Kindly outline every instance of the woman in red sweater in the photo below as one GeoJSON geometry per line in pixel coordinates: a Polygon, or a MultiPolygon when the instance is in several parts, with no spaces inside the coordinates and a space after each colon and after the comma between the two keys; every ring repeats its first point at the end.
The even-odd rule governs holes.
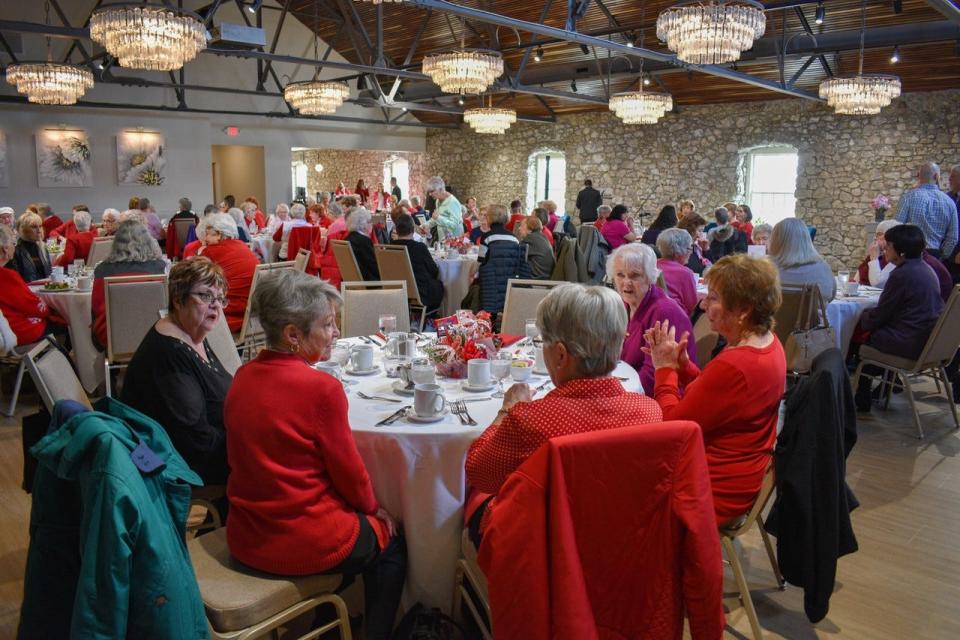
{"type": "Polygon", "coordinates": [[[47,320],[50,315],[49,309],[37,295],[30,289],[17,271],[3,266],[13,258],[16,240],[13,230],[5,225],[0,225],[0,311],[6,319],[17,339],[17,344],[22,346],[38,341],[44,335],[49,332],[47,320]]]}
{"type": "Polygon", "coordinates": [[[310,365],[329,358],[331,345],[339,334],[335,321],[342,299],[329,284],[301,272],[285,271],[260,283],[254,295],[268,347],[236,372],[224,408],[230,475],[226,491],[231,505],[226,532],[230,551],[239,561],[261,571],[283,575],[332,574],[364,574],[366,638],[388,639],[391,631],[405,580],[406,550],[395,519],[379,505],[348,424],[348,403],[340,381],[310,365]],[[266,379],[279,386],[279,394],[263,386],[266,379]]]}
{"type": "Polygon", "coordinates": [[[210,259],[222,268],[227,280],[227,304],[224,309],[224,314],[231,332],[240,332],[244,317],[254,273],[259,261],[247,244],[238,239],[238,228],[232,217],[226,214],[211,214],[203,219],[204,247],[197,253],[210,259]]]}
{"type": "Polygon", "coordinates": [[[691,420],[700,423],[703,433],[718,525],[725,524],[749,511],[760,488],[763,476],[772,458],[780,402],[784,392],[786,369],[784,351],[772,328],[774,315],[782,302],[777,270],[771,262],[739,254],[722,258],[707,272],[706,281],[710,291],[702,304],[712,328],[726,339],[728,346],[701,371],[688,360],[686,349],[688,334],[676,339],[676,327],[657,323],[644,334],[656,369],[654,394],[666,420],[691,420]],[[678,390],[681,384],[687,385],[683,394],[678,390]]]}

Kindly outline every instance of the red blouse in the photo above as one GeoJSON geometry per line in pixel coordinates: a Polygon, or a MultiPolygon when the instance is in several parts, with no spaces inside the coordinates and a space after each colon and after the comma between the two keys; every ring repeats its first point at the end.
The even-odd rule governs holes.
{"type": "Polygon", "coordinates": [[[208,258],[219,265],[224,271],[227,282],[227,290],[226,295],[229,304],[224,310],[224,314],[231,332],[237,332],[241,330],[254,273],[259,261],[245,242],[234,239],[228,239],[205,247],[202,252],[203,256],[208,258]]]}
{"type": "Polygon", "coordinates": [[[701,371],[692,363],[682,372],[672,368],[658,368],[655,373],[655,397],[663,411],[664,420],[691,420],[700,424],[703,433],[718,525],[744,514],[750,509],[762,483],[762,478],[772,458],[780,406],[786,378],[785,355],[781,344],[775,336],[773,342],[765,348],[737,347],[725,349],[701,371]],[[677,389],[681,382],[686,385],[683,395],[677,389]]]}

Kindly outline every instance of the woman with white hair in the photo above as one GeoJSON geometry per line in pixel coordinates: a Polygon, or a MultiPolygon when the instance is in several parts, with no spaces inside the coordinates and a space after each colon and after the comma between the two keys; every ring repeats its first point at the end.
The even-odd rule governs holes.
{"type": "Polygon", "coordinates": [[[858,268],[858,281],[863,284],[868,284],[875,287],[882,288],[896,265],[887,261],[884,255],[884,250],[886,246],[884,235],[886,231],[901,224],[898,220],[891,219],[881,221],[877,225],[873,241],[868,245],[868,253],[858,268]]]}
{"type": "Polygon", "coordinates": [[[43,220],[40,215],[29,212],[21,216],[17,224],[17,231],[19,236],[12,259],[12,266],[21,276],[25,282],[31,282],[49,277],[51,272],[51,261],[44,242],[43,220]]]}
{"type": "Polygon", "coordinates": [[[107,237],[115,235],[118,228],[120,213],[117,209],[111,208],[106,208],[102,215],[101,224],[97,234],[101,237],[107,237]]]}
{"type": "Polygon", "coordinates": [[[223,271],[227,282],[226,301],[222,308],[231,332],[240,332],[243,321],[254,273],[259,260],[246,243],[239,241],[237,226],[230,216],[223,214],[213,214],[204,218],[204,246],[200,254],[218,264],[223,271]]]}
{"type": "Polygon", "coordinates": [[[58,261],[58,265],[66,267],[76,260],[86,260],[92,246],[96,233],[91,230],[92,220],[90,213],[85,210],[75,210],[73,216],[73,223],[77,231],[67,236],[64,250],[58,261]]]}
{"type": "Polygon", "coordinates": [[[769,242],[772,233],[773,227],[766,223],[761,223],[755,226],[754,225],[751,235],[751,240],[754,245],[766,246],[769,242]]]}
{"type": "Polygon", "coordinates": [[[346,223],[348,232],[346,239],[351,245],[362,276],[364,280],[380,280],[378,267],[374,253],[373,242],[369,235],[372,229],[372,221],[370,212],[366,208],[360,207],[352,212],[347,219],[346,223]]]}
{"type": "Polygon", "coordinates": [[[13,229],[15,220],[15,210],[10,207],[0,207],[0,225],[4,225],[13,229]]]}
{"type": "Polygon", "coordinates": [[[285,203],[278,203],[275,209],[275,213],[268,218],[267,225],[267,232],[272,236],[282,224],[290,219],[290,207],[285,203]]]}
{"type": "Polygon", "coordinates": [[[273,241],[281,243],[280,249],[278,255],[281,260],[288,260],[288,242],[290,233],[293,228],[310,226],[306,219],[306,207],[302,204],[298,202],[293,204],[290,208],[289,219],[283,222],[275,231],[273,237],[273,241]]]}
{"type": "Polygon", "coordinates": [[[836,296],[836,282],[831,269],[815,249],[807,226],[802,220],[795,218],[786,218],[775,225],[767,248],[768,256],[778,268],[781,284],[794,285],[817,284],[825,303],[829,303],[836,296]]]}
{"type": "MultiPolygon", "coordinates": [[[[657,323],[667,321],[680,332],[692,332],[692,325],[688,313],[657,284],[659,273],[655,252],[649,246],[638,243],[627,243],[613,252],[607,262],[607,276],[614,284],[627,311],[628,321],[625,338],[620,358],[638,370],[644,391],[652,392],[654,381],[654,367],[652,361],[644,350],[645,345],[643,334],[657,323]]],[[[696,344],[692,341],[687,346],[687,352],[691,361],[696,363],[696,344]]]]}
{"type": "Polygon", "coordinates": [[[697,275],[686,266],[693,252],[693,239],[687,230],[676,228],[669,228],[660,232],[656,240],[656,244],[661,256],[656,265],[660,269],[670,297],[680,304],[689,316],[693,313],[698,303],[696,288],[697,280],[697,275]]]}
{"type": "Polygon", "coordinates": [[[486,520],[483,516],[508,477],[543,444],[554,437],[662,421],[662,413],[653,398],[625,390],[619,381],[611,375],[619,360],[627,324],[622,301],[607,287],[566,284],[554,288],[538,305],[536,323],[543,340],[543,359],[555,388],[542,398],[534,400],[532,391],[526,383],[514,384],[505,394],[503,405],[493,422],[469,448],[465,467],[467,480],[473,491],[492,494],[488,497],[473,495],[468,498],[468,504],[481,506],[472,513],[466,514],[472,539],[477,544],[486,520]]]}
{"type": "Polygon", "coordinates": [[[245,219],[243,210],[237,207],[233,207],[227,210],[226,214],[232,218],[236,224],[238,231],[238,237],[242,242],[250,242],[250,233],[245,219]]]}
{"type": "Polygon", "coordinates": [[[447,191],[444,181],[440,176],[434,176],[426,181],[426,194],[436,199],[436,208],[425,226],[429,229],[438,228],[438,233],[442,233],[443,237],[454,237],[462,235],[464,231],[461,205],[455,196],[447,191]]]}

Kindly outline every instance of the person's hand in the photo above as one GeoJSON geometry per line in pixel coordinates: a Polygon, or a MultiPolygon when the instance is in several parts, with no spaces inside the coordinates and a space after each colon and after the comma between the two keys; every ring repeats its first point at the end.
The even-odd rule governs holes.
{"type": "Polygon", "coordinates": [[[658,321],[643,334],[647,345],[641,350],[650,356],[655,368],[673,368],[678,369],[686,365],[689,359],[686,350],[689,336],[689,332],[684,332],[678,343],[676,339],[676,327],[670,325],[669,321],[665,320],[662,323],[658,321]]]}
{"type": "Polygon", "coordinates": [[[382,507],[375,513],[375,517],[380,520],[386,525],[389,535],[393,537],[399,534],[400,529],[399,524],[393,516],[382,507]]]}
{"type": "Polygon", "coordinates": [[[503,411],[509,410],[514,405],[520,402],[529,402],[534,398],[530,386],[525,383],[514,383],[505,393],[502,406],[503,411]]]}
{"type": "Polygon", "coordinates": [[[874,241],[870,245],[868,249],[868,253],[870,260],[877,260],[880,254],[880,248],[878,242],[874,241]]]}
{"type": "Polygon", "coordinates": [[[439,219],[439,210],[437,209],[438,210],[434,210],[431,215],[432,219],[436,220],[439,219]]]}

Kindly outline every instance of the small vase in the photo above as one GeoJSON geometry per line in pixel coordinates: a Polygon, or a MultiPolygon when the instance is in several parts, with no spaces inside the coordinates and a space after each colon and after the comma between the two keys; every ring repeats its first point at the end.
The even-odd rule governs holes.
{"type": "Polygon", "coordinates": [[[467,377],[467,363],[463,361],[457,361],[449,363],[445,363],[437,365],[437,371],[440,376],[455,379],[463,379],[467,377]]]}
{"type": "Polygon", "coordinates": [[[874,209],[875,218],[875,222],[882,222],[885,218],[886,208],[874,209]]]}

